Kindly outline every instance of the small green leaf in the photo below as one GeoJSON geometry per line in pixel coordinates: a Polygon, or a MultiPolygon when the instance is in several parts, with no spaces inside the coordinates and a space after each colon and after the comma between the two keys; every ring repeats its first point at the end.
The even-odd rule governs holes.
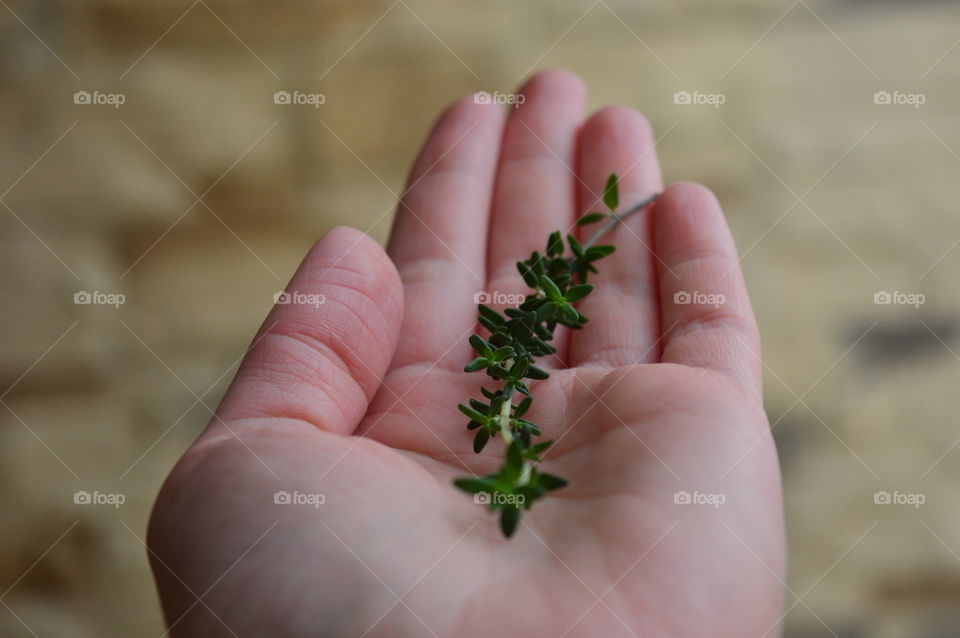
{"type": "Polygon", "coordinates": [[[516,491],[517,494],[523,497],[523,504],[524,509],[530,509],[535,501],[543,496],[547,492],[544,488],[531,485],[520,486],[516,491]]]}
{"type": "Polygon", "coordinates": [[[610,175],[607,182],[604,190],[603,199],[605,204],[611,211],[615,211],[619,204],[618,176],[615,173],[610,175]]]}
{"type": "Polygon", "coordinates": [[[527,357],[518,358],[510,370],[511,376],[518,379],[521,379],[525,377],[530,366],[530,359],[527,357]]]}
{"type": "Polygon", "coordinates": [[[537,288],[538,279],[536,274],[530,266],[524,262],[517,262],[517,267],[525,283],[532,288],[537,288]]]}
{"type": "Polygon", "coordinates": [[[570,246],[571,250],[577,258],[583,258],[583,248],[580,242],[572,235],[568,235],[567,239],[570,246]]]}
{"type": "Polygon", "coordinates": [[[566,480],[560,477],[546,473],[541,473],[539,478],[540,480],[540,484],[546,489],[551,491],[562,488],[568,484],[566,480]]]}
{"type": "Polygon", "coordinates": [[[508,379],[510,377],[509,372],[507,369],[500,365],[496,364],[489,367],[487,369],[488,374],[495,379],[500,380],[508,379]]]}
{"type": "Polygon", "coordinates": [[[577,222],[577,226],[585,226],[593,224],[608,216],[603,213],[597,212],[593,212],[586,215],[580,218],[577,222]]]}
{"type": "Polygon", "coordinates": [[[473,444],[473,448],[474,452],[479,454],[483,450],[490,438],[490,433],[488,429],[484,428],[477,431],[473,444]]]}
{"type": "Polygon", "coordinates": [[[543,259],[538,251],[534,251],[531,256],[527,261],[527,265],[538,275],[545,273],[545,267],[543,259]]]}
{"type": "Polygon", "coordinates": [[[495,484],[490,478],[482,478],[478,479],[474,478],[461,478],[454,481],[454,485],[464,491],[473,494],[492,491],[495,484]]]}
{"type": "Polygon", "coordinates": [[[601,246],[594,246],[588,249],[585,254],[585,258],[590,262],[598,260],[607,256],[616,251],[616,247],[611,245],[603,245],[601,246]]]}
{"type": "Polygon", "coordinates": [[[492,352],[492,348],[490,346],[483,338],[478,335],[473,335],[469,338],[469,342],[479,356],[486,356],[492,352]]]}
{"type": "Polygon", "coordinates": [[[498,326],[506,322],[502,315],[488,306],[483,304],[478,304],[479,314],[498,326]]]}
{"type": "Polygon", "coordinates": [[[526,371],[525,377],[535,380],[544,380],[549,378],[549,374],[545,371],[535,366],[530,366],[526,371]]]}
{"type": "Polygon", "coordinates": [[[469,363],[464,369],[465,372],[474,372],[479,370],[484,369],[489,365],[489,361],[485,358],[479,357],[469,363]]]}
{"type": "Polygon", "coordinates": [[[460,411],[471,419],[482,423],[486,423],[490,420],[487,415],[483,414],[469,406],[461,404],[457,406],[460,411]]]}
{"type": "Polygon", "coordinates": [[[514,506],[508,506],[503,509],[501,514],[500,523],[503,534],[508,538],[512,536],[516,529],[519,523],[521,515],[521,510],[514,506]]]}
{"type": "Polygon", "coordinates": [[[536,317],[536,313],[529,313],[520,320],[515,321],[510,328],[510,335],[515,339],[521,342],[524,342],[532,336],[536,317]]]}
{"type": "Polygon", "coordinates": [[[566,292],[565,297],[568,303],[572,303],[580,300],[587,296],[594,288],[594,286],[589,284],[580,284],[572,287],[566,292]]]}
{"type": "Polygon", "coordinates": [[[527,411],[532,403],[532,398],[526,397],[516,406],[514,416],[516,419],[524,415],[527,411]]]}
{"type": "Polygon", "coordinates": [[[535,424],[525,419],[518,420],[523,423],[523,424],[530,429],[531,433],[538,436],[542,434],[541,428],[535,424]]]}
{"type": "Polygon", "coordinates": [[[572,321],[577,321],[581,318],[579,314],[572,306],[567,303],[559,304],[559,312],[563,315],[568,319],[572,321]]]}
{"type": "Polygon", "coordinates": [[[549,236],[547,244],[546,252],[548,256],[557,256],[562,255],[564,246],[563,243],[562,235],[559,231],[555,231],[549,236]]]}
{"type": "Polygon", "coordinates": [[[518,441],[514,440],[508,448],[506,458],[506,463],[505,467],[509,468],[517,473],[517,476],[522,471],[523,461],[521,448],[518,441]]]}
{"type": "Polygon", "coordinates": [[[541,275],[539,279],[539,286],[550,300],[555,302],[559,302],[563,300],[563,296],[560,290],[551,278],[546,275],[541,275]]]}
{"type": "Polygon", "coordinates": [[[490,405],[484,403],[476,399],[471,398],[469,401],[470,406],[476,410],[482,413],[489,413],[490,409],[490,405]]]}

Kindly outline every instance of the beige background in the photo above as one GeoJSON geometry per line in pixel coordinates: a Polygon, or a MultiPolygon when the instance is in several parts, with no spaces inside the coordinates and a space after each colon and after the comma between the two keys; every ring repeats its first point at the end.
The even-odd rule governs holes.
{"type": "Polygon", "coordinates": [[[952,637],[960,623],[960,529],[956,487],[960,474],[956,397],[960,368],[956,335],[960,262],[958,86],[960,71],[960,9],[949,3],[612,0],[443,2],[412,0],[358,2],[93,0],[84,3],[5,1],[0,13],[3,142],[0,153],[0,262],[4,271],[0,427],[0,634],[7,636],[155,636],[163,631],[142,544],[150,504],[167,470],[208,420],[246,343],[306,249],[325,228],[346,222],[384,240],[408,163],[438,109],[459,95],[479,90],[508,92],[533,69],[566,66],[587,79],[593,107],[614,101],[642,109],[656,128],[665,177],[701,181],[715,189],[728,211],[763,332],[768,366],[766,404],[783,457],[791,547],[788,636],[952,637]],[[322,92],[328,100],[319,108],[273,104],[275,90],[322,92]],[[121,292],[127,300],[120,308],[72,303],[77,291],[121,292]],[[926,295],[923,306],[874,305],[874,292],[893,290],[926,295]],[[121,508],[73,504],[76,490],[124,494],[121,508]],[[672,94],[681,90],[724,94],[723,106],[676,105],[672,94]],[[123,106],[73,104],[77,90],[124,94],[123,106]],[[921,507],[873,504],[877,490],[924,495],[921,507]],[[923,106],[874,104],[879,90],[924,95],[923,106]]]}

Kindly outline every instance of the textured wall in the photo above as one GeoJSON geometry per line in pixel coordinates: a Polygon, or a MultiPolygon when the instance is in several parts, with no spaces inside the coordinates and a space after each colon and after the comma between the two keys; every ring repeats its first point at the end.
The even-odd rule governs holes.
{"type": "Polygon", "coordinates": [[[590,86],[592,104],[626,103],[645,111],[656,129],[666,179],[702,180],[721,196],[733,227],[763,333],[768,364],[766,403],[783,458],[791,542],[788,636],[947,636],[960,624],[960,520],[955,487],[960,476],[955,390],[960,373],[957,327],[960,219],[956,209],[960,163],[958,8],[948,3],[650,1],[429,2],[424,0],[315,2],[234,0],[35,2],[5,0],[0,10],[0,116],[5,134],[0,149],[0,249],[3,328],[0,332],[0,492],[0,633],[5,636],[148,636],[163,633],[142,543],[151,501],[168,469],[208,420],[246,343],[306,249],[325,228],[346,222],[384,240],[408,163],[435,113],[451,99],[474,90],[508,91],[537,67],[565,66],[581,74],[590,86]],[[320,107],[274,104],[276,90],[325,95],[320,107]],[[878,290],[925,294],[921,306],[874,304],[878,290]],[[874,504],[877,490],[925,496],[921,507],[874,504]],[[79,490],[124,495],[121,506],[74,504],[79,490]],[[123,305],[75,304],[78,291],[124,294],[123,305]],[[720,106],[675,104],[678,90],[724,96],[720,106]],[[874,93],[884,90],[897,99],[924,104],[875,104],[874,93]],[[77,90],[107,104],[74,103],[77,90]]]}

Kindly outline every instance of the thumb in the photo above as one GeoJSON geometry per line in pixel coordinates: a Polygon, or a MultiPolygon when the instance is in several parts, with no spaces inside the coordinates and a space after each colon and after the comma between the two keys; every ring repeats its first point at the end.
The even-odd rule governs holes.
{"type": "Polygon", "coordinates": [[[218,411],[219,420],[271,417],[291,418],[309,422],[324,431],[351,435],[366,411],[367,406],[379,386],[396,348],[403,312],[403,290],[397,271],[381,247],[367,235],[350,227],[336,227],[324,235],[309,252],[260,329],[218,411]]]}

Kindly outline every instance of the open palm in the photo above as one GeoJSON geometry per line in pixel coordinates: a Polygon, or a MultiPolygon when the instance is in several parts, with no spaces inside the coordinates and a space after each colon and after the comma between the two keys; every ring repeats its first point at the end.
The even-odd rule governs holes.
{"type": "Polygon", "coordinates": [[[529,81],[505,124],[500,107],[462,99],[441,116],[413,168],[386,254],[366,235],[337,228],[318,241],[288,286],[294,303],[276,306],[257,336],[214,420],[173,471],[161,493],[150,526],[151,559],[173,636],[418,637],[773,636],[779,634],[784,544],[778,463],[761,402],[759,340],[729,232],[713,194],[694,183],[673,185],[645,212],[635,216],[608,237],[619,249],[598,265],[597,290],[578,306],[591,321],[582,331],[557,331],[557,355],[542,363],[552,376],[535,384],[531,417],[555,443],[542,465],[571,482],[530,509],[512,540],[503,539],[494,516],[451,485],[454,478],[493,472],[502,460],[503,444],[494,440],[477,456],[457,404],[479,394],[481,376],[462,373],[472,354],[466,338],[477,330],[474,295],[525,291],[514,262],[542,247],[550,230],[569,231],[578,215],[596,209],[608,173],[620,173],[621,201],[627,205],[663,188],[648,124],[630,108],[608,107],[582,122],[585,92],[578,78],[552,70],[529,81]]]}

